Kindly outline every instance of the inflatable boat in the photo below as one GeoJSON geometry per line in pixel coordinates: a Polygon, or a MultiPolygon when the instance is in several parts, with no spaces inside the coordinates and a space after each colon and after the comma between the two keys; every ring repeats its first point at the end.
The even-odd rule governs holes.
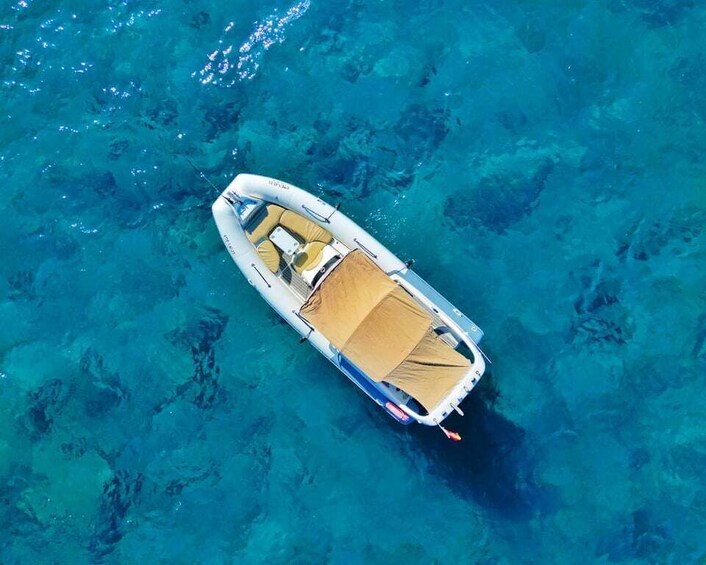
{"type": "Polygon", "coordinates": [[[339,210],[306,191],[281,181],[251,174],[239,174],[212,205],[213,215],[224,244],[240,271],[266,302],[306,340],[397,421],[405,425],[415,422],[433,426],[440,425],[454,411],[463,415],[459,405],[477,384],[485,371],[485,358],[479,347],[483,331],[379,242],[339,210]]]}

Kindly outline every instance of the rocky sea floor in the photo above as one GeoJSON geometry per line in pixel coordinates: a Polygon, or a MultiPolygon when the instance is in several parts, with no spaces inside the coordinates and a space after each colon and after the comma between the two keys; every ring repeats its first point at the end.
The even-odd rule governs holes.
{"type": "Polygon", "coordinates": [[[0,563],[691,563],[706,559],[706,427],[703,395],[706,377],[706,6],[691,0],[519,1],[281,1],[212,3],[201,0],[11,1],[0,8],[1,101],[0,111],[0,433],[0,563]],[[394,251],[483,328],[492,368],[449,426],[463,435],[461,444],[450,443],[436,428],[400,427],[308,346],[259,299],[231,262],[209,214],[215,193],[194,167],[221,189],[240,171],[269,175],[312,190],[350,215],[394,251]]]}

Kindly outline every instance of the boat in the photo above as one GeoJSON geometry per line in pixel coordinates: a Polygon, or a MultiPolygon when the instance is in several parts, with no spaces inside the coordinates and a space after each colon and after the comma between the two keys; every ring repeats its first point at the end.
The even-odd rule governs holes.
{"type": "Polygon", "coordinates": [[[478,383],[486,370],[485,357],[479,345],[484,334],[481,329],[411,269],[411,262],[405,263],[342,212],[313,194],[286,182],[254,174],[239,174],[212,204],[213,215],[224,244],[238,268],[263,299],[299,334],[399,423],[438,426],[452,439],[460,439],[455,432],[448,432],[441,424],[453,411],[463,415],[460,404],[478,383]]]}

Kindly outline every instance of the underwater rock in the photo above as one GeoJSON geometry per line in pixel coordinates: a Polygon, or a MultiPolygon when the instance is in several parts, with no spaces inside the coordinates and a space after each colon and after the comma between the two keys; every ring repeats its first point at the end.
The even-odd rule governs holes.
{"type": "Polygon", "coordinates": [[[211,141],[221,134],[238,130],[238,122],[240,115],[240,108],[236,106],[236,102],[231,102],[223,103],[219,101],[208,105],[203,114],[203,120],[208,126],[205,133],[206,141],[211,141]]]}
{"type": "Polygon", "coordinates": [[[682,444],[676,445],[670,449],[669,456],[669,463],[668,467],[671,476],[678,477],[681,481],[699,482],[703,475],[703,471],[706,467],[706,450],[703,445],[698,445],[698,441],[690,444],[682,444]]]}
{"type": "Polygon", "coordinates": [[[121,540],[124,534],[124,521],[131,507],[138,502],[143,487],[144,477],[141,473],[132,474],[126,471],[117,471],[113,477],[104,484],[93,533],[90,540],[89,547],[92,555],[96,558],[101,559],[108,555],[115,549],[115,545],[121,540]]]}
{"type": "Polygon", "coordinates": [[[532,212],[547,181],[554,168],[554,162],[547,157],[535,170],[531,176],[496,174],[482,177],[475,189],[454,194],[447,200],[444,210],[445,215],[458,227],[481,226],[500,234],[532,212]]]}
{"type": "Polygon", "coordinates": [[[698,53],[685,57],[681,57],[677,59],[675,64],[670,68],[669,73],[670,78],[683,86],[693,90],[695,92],[702,90],[706,87],[706,55],[703,53],[698,53]]]}
{"type": "Polygon", "coordinates": [[[15,536],[31,536],[36,539],[36,534],[40,531],[45,530],[45,525],[40,523],[31,506],[27,505],[23,500],[26,491],[39,483],[40,479],[35,474],[30,466],[10,461],[5,474],[0,477],[0,522],[8,539],[3,544],[2,556],[7,550],[15,536]]]}
{"type": "Polygon", "coordinates": [[[436,76],[438,73],[436,66],[430,65],[425,68],[421,77],[418,83],[418,86],[423,87],[427,86],[431,81],[432,77],[436,76]]]}
{"type": "Polygon", "coordinates": [[[697,323],[696,333],[692,353],[698,359],[706,360],[706,313],[700,316],[697,323]]]}
{"type": "Polygon", "coordinates": [[[157,105],[149,109],[146,113],[144,123],[150,129],[155,129],[173,124],[179,114],[177,104],[173,99],[161,99],[157,105]]]}
{"type": "Polygon", "coordinates": [[[627,518],[619,531],[600,542],[595,555],[602,557],[606,556],[610,562],[618,562],[636,560],[646,560],[652,562],[668,562],[669,553],[674,544],[673,540],[669,536],[664,526],[659,523],[647,508],[641,508],[632,512],[627,518]]]}
{"type": "Polygon", "coordinates": [[[210,24],[211,18],[208,12],[203,11],[199,11],[198,13],[193,16],[189,25],[193,28],[198,30],[205,25],[210,24]]]}
{"type": "Polygon", "coordinates": [[[615,11],[621,11],[629,7],[636,9],[641,13],[641,19],[651,27],[662,27],[678,23],[678,20],[683,17],[685,12],[695,6],[694,0],[613,0],[611,8],[615,11]]]}
{"type": "Polygon", "coordinates": [[[190,330],[180,330],[172,333],[168,336],[170,341],[176,345],[190,348],[194,368],[194,372],[188,380],[177,386],[173,395],[158,404],[154,409],[154,413],[159,413],[168,405],[180,398],[187,399],[202,410],[208,410],[224,399],[225,393],[219,381],[220,373],[220,367],[216,364],[215,357],[214,344],[220,339],[229,318],[220,311],[208,308],[209,316],[199,321],[197,328],[190,330]]]}
{"type": "Polygon", "coordinates": [[[449,116],[448,111],[440,108],[429,108],[415,103],[403,111],[395,125],[381,124],[375,127],[373,123],[357,118],[350,118],[344,125],[344,135],[338,130],[329,131],[328,126],[324,123],[327,133],[319,140],[308,147],[306,151],[310,165],[316,171],[315,178],[325,179],[326,190],[329,194],[352,199],[366,197],[373,192],[382,191],[400,194],[407,190],[414,182],[416,169],[420,161],[427,159],[444,140],[449,130],[447,123],[449,116]]]}
{"type": "Polygon", "coordinates": [[[620,238],[615,255],[622,262],[631,259],[638,261],[648,261],[668,251],[678,254],[684,252],[690,244],[702,234],[706,225],[706,211],[689,207],[679,209],[669,214],[651,221],[641,218],[633,222],[620,238]]]}
{"type": "Polygon", "coordinates": [[[212,463],[201,472],[190,476],[183,476],[177,479],[170,480],[164,489],[165,494],[172,496],[177,496],[181,494],[183,490],[193,484],[198,484],[212,477],[214,483],[220,480],[220,474],[216,465],[212,463]]]}
{"type": "Polygon", "coordinates": [[[546,40],[545,33],[535,21],[528,20],[516,29],[517,36],[529,54],[530,53],[536,53],[540,51],[544,48],[546,40]]]}
{"type": "Polygon", "coordinates": [[[41,385],[36,391],[29,393],[28,403],[29,407],[21,421],[22,425],[32,441],[37,441],[51,432],[54,424],[54,418],[59,415],[69,396],[68,389],[60,379],[52,379],[41,385]]]}
{"type": "Polygon", "coordinates": [[[130,145],[129,141],[125,140],[115,140],[110,145],[110,150],[107,157],[111,160],[116,160],[120,158],[124,152],[128,149],[130,145]]]}
{"type": "Polygon", "coordinates": [[[502,111],[495,114],[498,121],[505,129],[515,134],[526,125],[527,125],[528,121],[527,115],[521,110],[509,110],[507,111],[502,111]]]}
{"type": "Polygon", "coordinates": [[[449,116],[448,110],[440,108],[431,108],[418,104],[412,104],[403,111],[400,118],[394,128],[394,132],[399,139],[397,146],[398,154],[406,155],[413,154],[408,158],[415,163],[436,150],[447,135],[449,131],[447,123],[449,116]]]}
{"type": "Polygon", "coordinates": [[[103,357],[89,347],[82,357],[80,366],[81,374],[78,385],[81,393],[79,396],[83,402],[86,415],[91,418],[99,418],[118,405],[122,400],[126,398],[127,394],[117,374],[110,371],[105,367],[103,357]]]}
{"type": "Polygon", "coordinates": [[[8,278],[8,282],[10,289],[7,295],[7,300],[31,300],[35,299],[37,295],[34,283],[34,271],[20,271],[15,273],[8,278]]]}
{"type": "Polygon", "coordinates": [[[106,197],[115,194],[117,188],[117,184],[114,175],[109,171],[95,171],[84,175],[80,182],[86,187],[92,190],[101,196],[106,197]]]}
{"type": "Polygon", "coordinates": [[[366,76],[370,74],[374,67],[374,63],[372,60],[362,57],[353,57],[348,59],[342,67],[340,73],[341,78],[347,82],[354,83],[362,76],[366,76]]]}
{"type": "MultiPolygon", "coordinates": [[[[682,87],[683,96],[691,109],[691,112],[695,113],[700,116],[702,120],[706,118],[706,98],[702,95],[706,88],[706,53],[700,52],[693,55],[678,58],[676,62],[669,71],[669,77],[676,83],[682,87]]],[[[703,159],[703,154],[697,150],[691,160],[700,163],[703,159]]]]}
{"type": "Polygon", "coordinates": [[[65,442],[61,444],[61,450],[65,457],[65,458],[70,460],[78,458],[84,455],[86,452],[88,445],[86,438],[82,437],[70,442],[65,442]]]}
{"type": "Polygon", "coordinates": [[[630,456],[630,466],[631,470],[636,471],[640,470],[644,465],[649,464],[651,458],[648,450],[644,448],[636,448],[631,451],[630,456]]]}
{"type": "Polygon", "coordinates": [[[594,262],[578,276],[581,289],[579,296],[574,302],[574,309],[577,316],[573,322],[570,331],[570,340],[575,341],[583,341],[590,344],[596,344],[621,345],[626,343],[632,338],[634,331],[633,325],[628,311],[621,303],[622,280],[618,278],[608,278],[604,275],[601,262],[594,262]]]}

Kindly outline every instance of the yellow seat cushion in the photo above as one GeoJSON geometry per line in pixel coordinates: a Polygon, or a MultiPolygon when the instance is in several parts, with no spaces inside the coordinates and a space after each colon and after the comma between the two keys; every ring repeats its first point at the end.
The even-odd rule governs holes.
{"type": "Polygon", "coordinates": [[[298,236],[306,242],[318,241],[326,244],[332,241],[333,238],[329,232],[323,228],[294,212],[288,210],[283,213],[279,219],[279,223],[293,233],[298,236]]]}
{"type": "Polygon", "coordinates": [[[313,267],[319,261],[326,244],[319,241],[316,241],[311,243],[306,244],[301,252],[296,255],[293,262],[295,271],[300,273],[313,267]]]}
{"type": "Polygon", "coordinates": [[[273,243],[269,239],[265,239],[257,247],[257,253],[271,272],[276,273],[279,267],[280,259],[280,254],[273,243]]]}
{"type": "Polygon", "coordinates": [[[245,230],[246,235],[253,244],[257,244],[262,239],[268,236],[278,224],[285,211],[282,207],[272,204],[267,204],[263,210],[258,212],[256,217],[245,230]]]}

